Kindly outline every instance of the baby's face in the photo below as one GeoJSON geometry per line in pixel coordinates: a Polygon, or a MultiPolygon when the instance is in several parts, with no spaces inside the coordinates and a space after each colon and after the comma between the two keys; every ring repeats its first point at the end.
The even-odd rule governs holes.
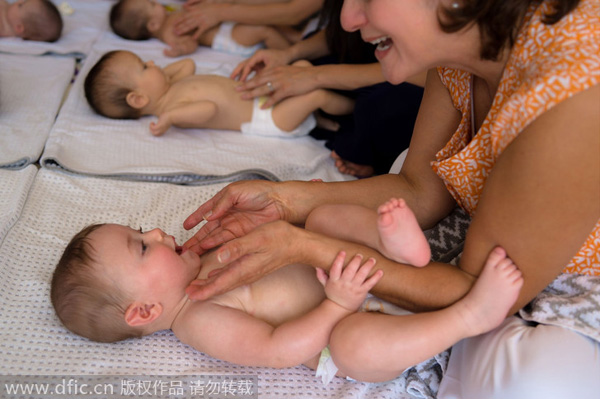
{"type": "Polygon", "coordinates": [[[122,225],[109,224],[101,227],[91,233],[89,237],[91,245],[95,250],[100,269],[109,281],[114,281],[131,296],[143,301],[158,301],[162,303],[170,300],[175,301],[180,300],[184,294],[184,290],[192,280],[196,278],[200,270],[200,258],[192,251],[186,251],[177,245],[174,238],[166,234],[159,229],[155,229],[145,232],[138,231],[122,225]]]}
{"type": "Polygon", "coordinates": [[[18,0],[9,5],[6,12],[6,16],[7,20],[13,31],[18,32],[17,26],[24,23],[25,17],[28,13],[36,12],[39,8],[39,2],[34,0],[18,0]]]}
{"type": "Polygon", "coordinates": [[[114,61],[117,69],[116,74],[127,81],[132,82],[137,89],[143,92],[151,98],[156,99],[160,98],[169,88],[169,81],[163,69],[155,65],[153,61],[144,62],[136,54],[126,51],[122,51],[115,57],[114,61]]]}
{"type": "Polygon", "coordinates": [[[161,4],[156,1],[152,0],[130,0],[127,4],[127,8],[131,7],[145,17],[147,21],[154,19],[158,26],[162,26],[165,21],[167,16],[167,12],[165,7],[161,4]]]}

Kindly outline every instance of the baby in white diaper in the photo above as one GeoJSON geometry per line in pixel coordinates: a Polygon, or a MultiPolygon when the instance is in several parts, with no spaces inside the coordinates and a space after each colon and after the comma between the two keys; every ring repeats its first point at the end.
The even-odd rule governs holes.
{"type": "Polygon", "coordinates": [[[258,49],[263,47],[281,49],[289,47],[290,43],[288,39],[274,27],[262,25],[249,25],[226,22],[206,31],[197,40],[193,38],[193,32],[181,36],[174,34],[173,27],[180,11],[152,0],[120,0],[112,7],[110,15],[110,23],[113,30],[117,35],[129,40],[146,40],[152,38],[156,38],[167,44],[168,48],[163,51],[166,56],[175,57],[193,53],[199,45],[212,47],[216,50],[235,54],[247,57],[251,55],[258,49]]]}
{"type": "MultiPolygon", "coordinates": [[[[155,65],[152,61],[144,62],[134,53],[127,51],[113,51],[104,55],[87,75],[84,86],[86,97],[90,105],[98,114],[114,119],[137,119],[146,115],[158,116],[158,121],[150,123],[150,132],[157,137],[163,134],[172,126],[183,128],[203,128],[241,131],[245,134],[288,137],[306,135],[315,125],[313,114],[318,108],[331,115],[349,114],[353,111],[354,100],[330,91],[320,89],[301,95],[285,99],[269,109],[262,110],[258,101],[243,100],[235,87],[239,83],[227,77],[216,75],[196,75],[194,60],[184,59],[161,68],[155,65]]],[[[299,61],[294,65],[301,66],[311,65],[306,61],[299,61]]]]}

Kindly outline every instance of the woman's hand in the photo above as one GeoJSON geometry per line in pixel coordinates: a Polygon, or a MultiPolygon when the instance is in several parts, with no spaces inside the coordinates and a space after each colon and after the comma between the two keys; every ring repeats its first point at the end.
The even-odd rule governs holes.
{"type": "Polygon", "coordinates": [[[288,65],[291,61],[291,57],[287,51],[278,49],[262,49],[257,51],[250,57],[244,60],[238,64],[229,77],[244,82],[252,71],[258,72],[262,70],[267,70],[279,66],[288,65]]]}
{"type": "Polygon", "coordinates": [[[204,300],[213,296],[221,294],[237,287],[251,283],[287,264],[294,263],[297,255],[296,243],[301,243],[305,240],[302,236],[304,230],[283,221],[275,221],[258,227],[247,234],[228,242],[212,253],[203,258],[203,265],[208,265],[216,263],[223,265],[221,269],[212,270],[207,280],[193,280],[185,291],[191,300],[204,300]]]}
{"type": "Polygon", "coordinates": [[[242,99],[248,100],[260,96],[270,96],[261,108],[265,109],[288,97],[304,94],[313,91],[319,87],[316,77],[316,67],[307,67],[301,66],[289,65],[287,66],[281,66],[262,71],[256,76],[236,87],[236,90],[242,92],[242,99]]]}
{"type": "Polygon", "coordinates": [[[217,13],[218,7],[223,6],[220,4],[216,4],[208,2],[197,2],[199,3],[186,8],[187,11],[178,16],[174,22],[173,32],[177,35],[182,35],[191,34],[194,40],[198,40],[201,35],[209,29],[217,25],[222,22],[217,13]]]}
{"type": "Polygon", "coordinates": [[[199,254],[233,239],[244,236],[257,227],[265,223],[281,219],[286,221],[289,211],[278,196],[276,189],[276,183],[260,180],[241,181],[230,184],[217,193],[214,197],[202,205],[185,220],[183,224],[184,228],[189,230],[204,220],[208,221],[199,231],[183,245],[199,254]]]}

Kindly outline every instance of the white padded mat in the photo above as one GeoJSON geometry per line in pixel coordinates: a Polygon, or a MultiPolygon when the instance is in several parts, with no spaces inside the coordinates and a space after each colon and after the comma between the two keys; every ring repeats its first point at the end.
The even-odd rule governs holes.
{"type": "MultiPolygon", "coordinates": [[[[351,179],[338,172],[323,143],[310,137],[290,138],[269,138],[244,136],[239,132],[219,130],[172,128],[161,137],[153,137],[147,128],[154,117],[145,117],[139,120],[114,120],[95,114],[86,101],[82,86],[89,70],[103,54],[110,50],[122,48],[134,51],[144,60],[153,60],[159,65],[164,66],[177,60],[162,56],[163,48],[158,41],[146,42],[126,41],[107,31],[94,46],[75,82],[51,132],[42,159],[42,165],[51,168],[59,168],[90,175],[117,176],[146,180],[159,176],[171,181],[185,175],[191,179],[218,181],[240,171],[257,174],[267,178],[284,180],[320,178],[329,181],[351,179]]],[[[210,73],[228,76],[241,58],[202,47],[191,56],[197,63],[197,73],[210,73]]]]}
{"type": "MultiPolygon", "coordinates": [[[[39,55],[49,53],[64,55],[84,56],[88,54],[93,44],[103,32],[109,29],[108,14],[113,2],[105,0],[52,0],[56,6],[66,2],[74,12],[69,15],[62,14],[63,22],[63,31],[60,39],[53,43],[30,41],[25,41],[19,38],[0,38],[0,52],[20,54],[39,55]]],[[[15,0],[8,0],[12,3],[15,0]]]]}
{"type": "Polygon", "coordinates": [[[17,171],[0,170],[0,244],[10,229],[16,222],[26,201],[28,193],[37,172],[37,168],[33,165],[30,165],[25,168],[17,171]]]}
{"type": "Polygon", "coordinates": [[[66,330],[56,317],[49,301],[49,282],[56,262],[69,239],[84,226],[97,222],[115,222],[143,228],[159,227],[172,234],[181,242],[191,235],[180,227],[184,217],[216,192],[222,185],[194,187],[155,183],[129,182],[107,179],[74,176],[49,170],[41,169],[36,177],[21,216],[5,238],[0,251],[0,374],[23,375],[80,375],[99,374],[110,375],[203,374],[258,375],[259,397],[278,399],[285,397],[308,398],[406,398],[402,379],[376,384],[352,382],[337,377],[326,387],[314,376],[312,371],[302,366],[280,370],[238,366],[210,358],[182,344],[169,332],[161,332],[154,335],[113,344],[94,343],[74,335],[66,330]]]}
{"type": "Polygon", "coordinates": [[[0,167],[17,169],[38,160],[41,154],[64,95],[71,81],[75,67],[75,61],[71,58],[52,56],[38,56],[4,54],[0,55],[0,167]]]}

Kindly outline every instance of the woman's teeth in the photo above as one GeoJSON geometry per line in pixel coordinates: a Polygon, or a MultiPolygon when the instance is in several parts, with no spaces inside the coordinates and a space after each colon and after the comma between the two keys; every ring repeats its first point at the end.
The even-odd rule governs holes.
{"type": "Polygon", "coordinates": [[[389,36],[384,36],[370,42],[372,44],[376,46],[378,51],[384,51],[391,47],[392,43],[391,38],[390,40],[389,36]]]}

